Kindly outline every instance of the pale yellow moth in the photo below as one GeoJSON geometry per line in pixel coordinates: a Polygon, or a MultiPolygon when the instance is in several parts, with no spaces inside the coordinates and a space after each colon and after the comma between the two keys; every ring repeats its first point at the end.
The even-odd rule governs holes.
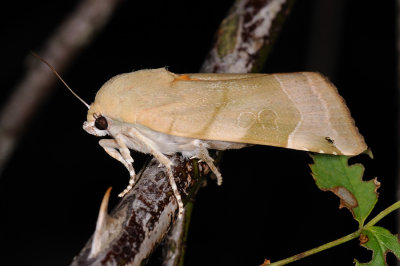
{"type": "Polygon", "coordinates": [[[250,144],[268,145],[328,154],[356,155],[366,150],[367,146],[355,125],[347,107],[335,86],[319,73],[304,72],[281,74],[174,74],[164,68],[142,70],[115,76],[105,83],[97,93],[95,100],[90,106],[75,94],[48,63],[40,58],[51,68],[72,93],[88,107],[87,121],[82,126],[88,133],[98,136],[110,135],[113,139],[101,139],[99,143],[109,155],[122,163],[130,173],[129,185],[119,196],[123,197],[135,184],[135,172],[129,149],[153,155],[167,170],[169,181],[178,204],[180,218],[183,211],[183,204],[172,173],[172,161],[164,155],[171,155],[178,152],[189,158],[197,158],[205,162],[216,176],[218,184],[222,184],[222,177],[208,153],[208,149],[222,150],[242,148],[250,144]]]}
{"type": "Polygon", "coordinates": [[[183,205],[172,174],[172,162],[165,156],[180,152],[184,157],[197,158],[205,162],[218,178],[218,184],[222,184],[222,177],[208,153],[208,149],[224,150],[241,148],[250,144],[268,145],[328,154],[356,155],[367,149],[363,138],[359,133],[342,98],[333,84],[319,73],[304,72],[283,74],[188,74],[178,75],[161,68],[142,70],[115,76],[105,83],[97,93],[95,100],[90,106],[83,128],[89,133],[98,136],[110,135],[114,139],[102,139],[99,143],[109,155],[121,162],[129,171],[131,178],[128,186],[119,196],[125,195],[135,183],[135,174],[129,149],[153,155],[167,170],[170,182],[179,206],[179,213],[182,213],[183,205]]]}

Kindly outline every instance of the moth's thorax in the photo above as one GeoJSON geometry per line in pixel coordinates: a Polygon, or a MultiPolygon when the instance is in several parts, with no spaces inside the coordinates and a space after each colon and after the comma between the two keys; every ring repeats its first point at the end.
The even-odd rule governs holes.
{"type": "Polygon", "coordinates": [[[146,100],[150,94],[154,94],[154,92],[161,91],[169,87],[178,75],[175,74],[168,71],[164,68],[157,69],[150,69],[137,71],[118,75],[112,78],[105,83],[96,94],[95,100],[90,107],[87,116],[87,121],[94,121],[93,114],[101,114],[120,121],[134,123],[138,114],[135,110],[145,110],[149,104],[146,100]]]}

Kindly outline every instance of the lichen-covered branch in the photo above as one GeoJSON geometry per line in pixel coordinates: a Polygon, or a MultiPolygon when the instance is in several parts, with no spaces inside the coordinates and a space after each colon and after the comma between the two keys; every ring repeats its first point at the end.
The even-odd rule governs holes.
{"type": "MultiPolygon", "coordinates": [[[[137,184],[112,212],[110,217],[102,209],[100,215],[101,219],[97,224],[96,232],[72,263],[72,265],[141,265],[167,234],[176,219],[177,211],[177,205],[168,181],[164,168],[159,168],[157,162],[154,158],[140,174],[141,178],[137,184]],[[92,239],[102,240],[97,243],[92,239]]],[[[266,58],[266,52],[270,49],[284,18],[288,13],[293,1],[289,0],[237,0],[228,15],[221,24],[217,32],[215,45],[210,52],[201,70],[203,72],[219,72],[242,73],[258,70],[266,58]]],[[[184,160],[180,155],[174,155],[173,159],[175,164],[174,173],[177,184],[185,203],[193,199],[209,169],[203,164],[198,165],[197,161],[184,160]]],[[[179,223],[168,238],[168,246],[163,265],[177,265],[182,262],[182,253],[185,247],[184,236],[188,224],[184,221],[179,223]]]]}
{"type": "Polygon", "coordinates": [[[259,72],[261,69],[269,53],[285,19],[289,13],[295,0],[237,0],[226,17],[222,22],[217,32],[215,44],[211,50],[202,67],[200,72],[231,73],[240,73],[259,72]]]}

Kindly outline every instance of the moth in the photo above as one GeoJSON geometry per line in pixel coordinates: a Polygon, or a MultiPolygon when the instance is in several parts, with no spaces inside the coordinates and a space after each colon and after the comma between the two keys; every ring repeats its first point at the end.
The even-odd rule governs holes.
{"type": "MultiPolygon", "coordinates": [[[[100,137],[110,135],[112,139],[101,139],[99,143],[109,155],[123,164],[129,172],[130,176],[129,184],[119,196],[123,197],[135,185],[136,177],[130,150],[153,155],[167,171],[169,182],[175,195],[181,218],[184,206],[173,176],[171,160],[166,156],[179,153],[188,158],[197,158],[206,163],[217,178],[218,185],[222,184],[222,177],[209,154],[208,149],[222,150],[242,148],[251,144],[275,146],[313,152],[340,155],[356,155],[366,150],[367,146],[359,132],[342,97],[338,93],[337,88],[319,73],[307,72],[272,74],[174,74],[164,68],[143,70],[117,75],[106,82],[97,93],[94,101],[90,106],[73,92],[88,108],[87,119],[83,125],[84,130],[93,135],[100,137]]],[[[56,74],[71,91],[64,81],[56,74]]]]}
{"type": "Polygon", "coordinates": [[[249,144],[269,145],[328,154],[356,155],[367,149],[363,138],[359,133],[342,98],[333,84],[320,74],[306,72],[283,74],[186,74],[180,75],[172,73],[163,68],[142,70],[115,76],[105,83],[97,93],[94,101],[90,106],[83,128],[89,133],[98,136],[111,135],[113,139],[103,139],[98,142],[109,155],[122,163],[130,173],[129,185],[119,196],[124,196],[136,182],[130,149],[152,155],[167,169],[168,177],[179,207],[179,214],[183,209],[183,204],[172,174],[172,162],[165,156],[180,152],[184,157],[200,159],[205,162],[216,176],[218,185],[222,184],[222,177],[209,154],[208,149],[222,150],[243,148],[249,144]]]}

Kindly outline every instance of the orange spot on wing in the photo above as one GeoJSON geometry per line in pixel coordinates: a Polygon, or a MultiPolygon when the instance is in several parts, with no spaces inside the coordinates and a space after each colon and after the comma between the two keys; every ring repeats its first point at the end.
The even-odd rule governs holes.
{"type": "Polygon", "coordinates": [[[181,75],[174,79],[173,82],[180,81],[187,81],[185,80],[195,81],[200,80],[195,78],[190,78],[190,76],[186,74],[182,74],[184,75],[181,75]]]}

